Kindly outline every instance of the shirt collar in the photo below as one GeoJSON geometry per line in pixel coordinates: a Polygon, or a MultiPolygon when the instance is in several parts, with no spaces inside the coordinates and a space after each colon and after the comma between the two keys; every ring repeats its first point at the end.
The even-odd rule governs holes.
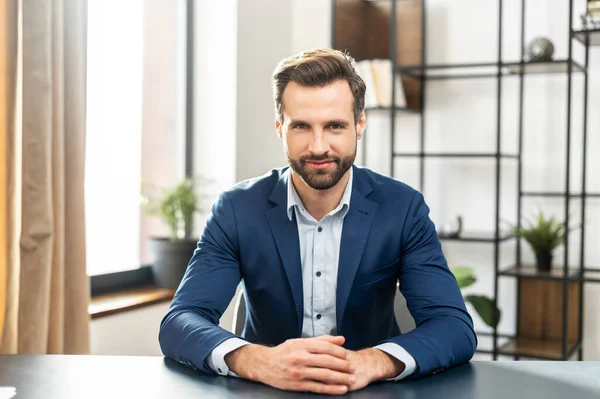
{"type": "MultiPolygon", "coordinates": [[[[291,176],[291,168],[286,171],[287,175],[287,212],[290,222],[292,219],[294,207],[303,207],[302,202],[297,193],[293,184],[291,176]]],[[[350,169],[350,175],[344,193],[338,206],[329,214],[334,214],[341,210],[342,212],[342,219],[347,213],[349,208],[353,182],[353,166],[350,169]]]]}

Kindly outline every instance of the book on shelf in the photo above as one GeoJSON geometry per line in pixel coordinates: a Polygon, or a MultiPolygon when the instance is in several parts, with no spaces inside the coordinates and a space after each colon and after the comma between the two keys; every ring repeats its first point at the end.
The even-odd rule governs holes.
{"type": "Polygon", "coordinates": [[[394,79],[395,91],[395,107],[405,107],[407,106],[405,93],[403,87],[400,75],[398,74],[392,79],[392,64],[390,59],[373,59],[360,61],[356,63],[357,72],[366,83],[365,107],[390,107],[392,104],[392,81],[394,79]]]}

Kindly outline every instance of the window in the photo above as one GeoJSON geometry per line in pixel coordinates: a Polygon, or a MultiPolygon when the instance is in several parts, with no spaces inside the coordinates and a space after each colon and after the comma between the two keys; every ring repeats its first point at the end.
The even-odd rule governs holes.
{"type": "Polygon", "coordinates": [[[144,0],[90,0],[88,7],[88,46],[86,168],[85,185],[87,260],[88,275],[95,275],[137,268],[140,264],[140,196],[142,156],[143,45],[144,0]]]}

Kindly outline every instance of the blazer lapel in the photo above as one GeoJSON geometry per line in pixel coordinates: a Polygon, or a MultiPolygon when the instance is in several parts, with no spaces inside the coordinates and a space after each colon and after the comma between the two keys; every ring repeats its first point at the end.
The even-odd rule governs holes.
{"type": "Polygon", "coordinates": [[[267,219],[280,257],[288,279],[295,304],[297,312],[298,331],[299,337],[302,331],[303,305],[303,295],[302,270],[298,231],[294,213],[292,221],[289,220],[287,213],[287,182],[289,173],[283,173],[271,195],[270,200],[277,205],[265,213],[267,219]]]}
{"type": "Polygon", "coordinates": [[[348,299],[358,267],[362,258],[363,251],[368,238],[377,207],[376,203],[365,198],[372,190],[371,186],[366,182],[361,181],[359,173],[355,167],[353,187],[349,211],[344,219],[340,250],[336,298],[336,318],[338,330],[340,332],[341,324],[348,299]]]}

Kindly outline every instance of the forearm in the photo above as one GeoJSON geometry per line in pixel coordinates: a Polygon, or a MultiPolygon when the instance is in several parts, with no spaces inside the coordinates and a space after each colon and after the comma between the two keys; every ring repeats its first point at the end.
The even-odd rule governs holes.
{"type": "Polygon", "coordinates": [[[459,317],[443,315],[435,317],[420,325],[416,329],[387,341],[395,343],[401,346],[413,356],[418,366],[418,370],[410,377],[417,377],[440,371],[452,366],[468,362],[474,354],[477,344],[477,340],[474,332],[469,323],[459,317]]]}
{"type": "Polygon", "coordinates": [[[188,365],[192,364],[199,370],[208,374],[214,374],[214,371],[205,365],[205,360],[216,346],[228,339],[236,336],[219,327],[206,318],[199,311],[178,309],[169,311],[161,324],[159,334],[159,341],[163,354],[168,357],[181,363],[188,365]]]}

